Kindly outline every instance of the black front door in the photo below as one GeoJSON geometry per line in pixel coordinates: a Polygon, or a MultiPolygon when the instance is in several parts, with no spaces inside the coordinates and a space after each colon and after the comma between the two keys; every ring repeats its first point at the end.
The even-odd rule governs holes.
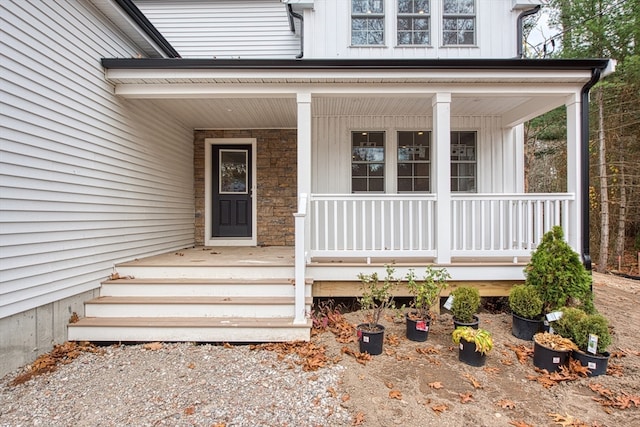
{"type": "Polygon", "coordinates": [[[252,196],[251,191],[252,185],[251,166],[252,150],[251,145],[213,145],[212,184],[213,198],[213,237],[252,237],[252,196]]]}

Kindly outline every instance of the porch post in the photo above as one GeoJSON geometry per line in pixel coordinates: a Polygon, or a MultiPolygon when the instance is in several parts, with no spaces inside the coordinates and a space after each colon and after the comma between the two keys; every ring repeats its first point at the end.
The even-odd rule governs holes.
{"type": "Polygon", "coordinates": [[[450,185],[451,175],[451,148],[450,133],[451,129],[450,120],[451,93],[438,93],[432,98],[433,116],[433,155],[435,171],[435,191],[437,195],[436,210],[436,247],[437,255],[436,264],[447,264],[451,262],[451,239],[452,231],[451,208],[451,189],[450,185]]]}
{"type": "Polygon", "coordinates": [[[581,253],[582,244],[581,240],[582,220],[582,206],[588,201],[582,200],[581,189],[581,142],[580,98],[579,93],[570,96],[566,103],[567,119],[567,192],[575,194],[575,200],[569,203],[568,222],[568,230],[565,230],[566,239],[569,244],[577,253],[581,253]]]}
{"type": "Polygon", "coordinates": [[[308,201],[307,197],[311,192],[311,92],[302,92],[297,94],[297,183],[298,205],[295,217],[295,296],[294,300],[295,308],[294,324],[306,324],[305,302],[306,256],[308,242],[306,210],[308,201]]]}

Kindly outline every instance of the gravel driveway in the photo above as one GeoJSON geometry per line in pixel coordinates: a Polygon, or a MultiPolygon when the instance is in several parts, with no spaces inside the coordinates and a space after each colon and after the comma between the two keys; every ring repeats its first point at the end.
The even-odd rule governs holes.
{"type": "Polygon", "coordinates": [[[349,415],[333,391],[338,388],[341,367],[335,364],[318,372],[304,372],[294,356],[279,357],[274,351],[250,350],[248,346],[229,347],[181,343],[177,344],[158,344],[154,347],[140,345],[104,347],[100,353],[83,353],[71,363],[61,366],[53,373],[38,376],[18,386],[9,385],[19,372],[5,376],[0,383],[0,426],[226,426],[338,426],[351,424],[349,415]]]}

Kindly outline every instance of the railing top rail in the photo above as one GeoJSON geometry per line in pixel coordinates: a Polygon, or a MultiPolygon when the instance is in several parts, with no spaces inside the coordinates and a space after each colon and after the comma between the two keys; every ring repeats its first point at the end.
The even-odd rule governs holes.
{"type": "Polygon", "coordinates": [[[451,200],[528,200],[575,200],[575,193],[498,193],[500,194],[492,193],[454,194],[455,193],[451,195],[451,200]]]}
{"type": "Polygon", "coordinates": [[[438,196],[434,193],[419,193],[421,194],[412,193],[410,194],[311,194],[310,200],[384,200],[436,200],[438,196]]]}

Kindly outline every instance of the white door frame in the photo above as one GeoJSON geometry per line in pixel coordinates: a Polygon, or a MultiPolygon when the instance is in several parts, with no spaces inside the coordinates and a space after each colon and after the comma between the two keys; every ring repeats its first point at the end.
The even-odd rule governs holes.
{"type": "Polygon", "coordinates": [[[205,138],[205,201],[205,231],[204,242],[206,246],[257,246],[257,241],[257,155],[256,144],[257,140],[254,138],[205,138]],[[251,199],[252,207],[251,216],[252,214],[251,237],[225,238],[216,238],[212,236],[213,229],[212,224],[213,216],[212,205],[212,149],[214,145],[251,145],[252,149],[252,156],[251,160],[252,166],[251,199]]]}

